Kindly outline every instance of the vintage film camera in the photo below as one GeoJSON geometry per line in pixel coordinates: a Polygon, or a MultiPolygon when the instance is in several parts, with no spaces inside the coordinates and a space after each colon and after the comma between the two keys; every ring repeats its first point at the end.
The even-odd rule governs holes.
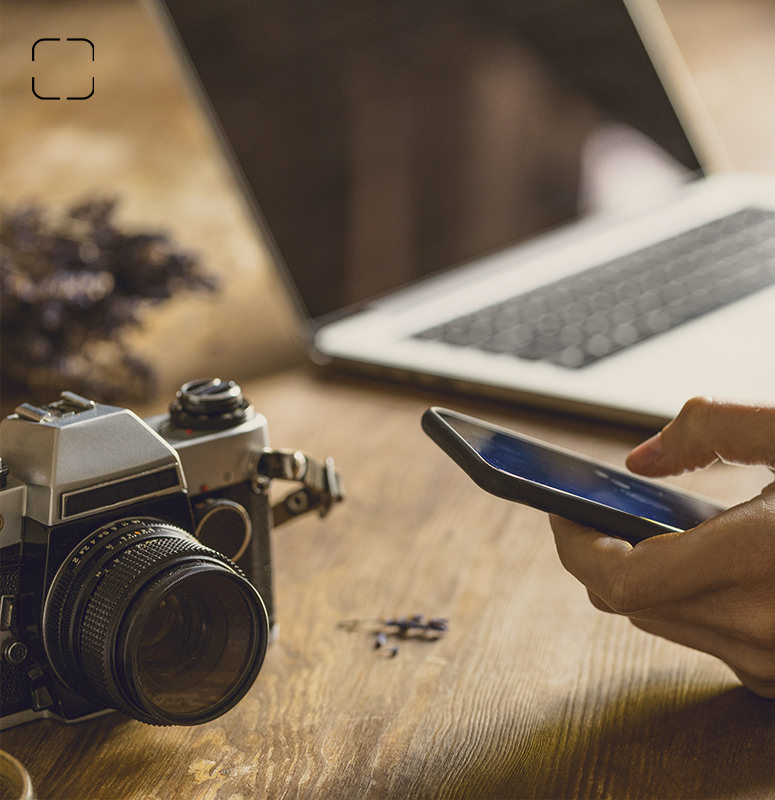
{"type": "Polygon", "coordinates": [[[235,382],[215,379],[185,383],[166,414],[142,420],[128,409],[99,404],[68,392],[44,408],[22,403],[0,426],[0,728],[48,716],[72,722],[113,708],[152,724],[196,724],[216,718],[238,702],[258,675],[274,623],[270,534],[273,526],[316,507],[323,515],[342,495],[332,459],[319,464],[299,451],[269,449],[266,419],[252,408],[235,382]],[[299,482],[297,489],[272,507],[268,488],[275,477],[299,482]]]}

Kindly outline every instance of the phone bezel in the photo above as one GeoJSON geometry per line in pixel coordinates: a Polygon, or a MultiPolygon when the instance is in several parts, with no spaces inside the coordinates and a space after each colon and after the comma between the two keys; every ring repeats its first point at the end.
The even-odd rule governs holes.
{"type": "Polygon", "coordinates": [[[565,449],[449,409],[435,406],[423,412],[422,429],[484,490],[498,497],[528,505],[545,512],[556,514],[616,537],[624,539],[633,544],[656,535],[678,532],[683,529],[640,516],[506,472],[488,463],[469,442],[445,421],[442,414],[542,447],[563,456],[582,461],[622,476],[628,480],[657,486],[668,495],[688,497],[720,511],[724,509],[708,500],[668,488],[565,449]]]}

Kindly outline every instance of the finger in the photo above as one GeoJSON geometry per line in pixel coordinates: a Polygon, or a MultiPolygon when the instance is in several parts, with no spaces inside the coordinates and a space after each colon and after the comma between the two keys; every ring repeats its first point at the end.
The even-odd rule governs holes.
{"type": "Polygon", "coordinates": [[[706,397],[695,397],[687,402],[676,418],[667,424],[662,431],[633,449],[626,460],[627,467],[634,472],[649,476],[672,475],[707,466],[719,459],[730,463],[775,465],[775,406],[749,404],[706,397]]]}
{"type": "Polygon", "coordinates": [[[670,622],[710,631],[728,640],[770,651],[775,647],[775,639],[771,617],[771,598],[775,598],[775,592],[765,592],[755,590],[755,600],[751,599],[751,587],[733,588],[699,594],[684,601],[657,606],[630,614],[630,618],[646,622],[670,622]]]}
{"type": "Polygon", "coordinates": [[[661,620],[648,620],[636,617],[631,617],[630,622],[639,629],[667,640],[712,655],[729,663],[729,658],[733,657],[736,644],[731,643],[722,636],[712,631],[678,622],[661,620]]]}
{"type": "Polygon", "coordinates": [[[760,547],[764,557],[773,537],[761,537],[762,530],[767,530],[767,501],[760,497],[734,507],[686,532],[662,534],[639,542],[635,547],[624,541],[555,516],[550,517],[558,553],[564,566],[604,603],[617,612],[629,614],[686,600],[695,596],[733,585],[743,579],[751,581],[751,559],[765,571],[770,569],[771,559],[752,555],[751,548],[760,547]]]}
{"type": "Polygon", "coordinates": [[[582,583],[589,592],[610,608],[607,588],[611,574],[623,565],[627,553],[633,549],[629,543],[555,515],[550,515],[550,524],[554,534],[555,543],[560,560],[564,567],[582,583]]]}
{"type": "Polygon", "coordinates": [[[588,598],[593,606],[597,609],[606,613],[612,614],[617,613],[609,606],[599,597],[591,591],[587,589],[588,598]]]}
{"type": "Polygon", "coordinates": [[[630,620],[634,626],[644,631],[668,640],[714,656],[725,662],[748,688],[764,697],[775,697],[775,670],[773,666],[771,654],[705,629],[674,622],[646,620],[631,618],[630,620]]]}
{"type": "MultiPolygon", "coordinates": [[[[748,620],[748,615],[744,611],[739,614],[733,614],[731,622],[728,601],[718,597],[727,593],[701,594],[684,603],[662,606],[626,615],[634,623],[658,623],[667,621],[697,628],[703,628],[725,637],[747,641],[745,634],[745,624],[748,620]]],[[[619,614],[593,592],[587,588],[587,594],[591,604],[597,609],[605,613],[619,614]]]]}
{"type": "Polygon", "coordinates": [[[752,675],[742,670],[736,669],[733,666],[733,671],[744,685],[756,694],[768,699],[775,699],[775,677],[771,678],[763,678],[752,675]]]}

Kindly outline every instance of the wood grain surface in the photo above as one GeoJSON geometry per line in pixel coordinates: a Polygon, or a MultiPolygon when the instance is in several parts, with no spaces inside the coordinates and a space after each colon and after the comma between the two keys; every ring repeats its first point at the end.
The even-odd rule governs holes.
{"type": "MultiPolygon", "coordinates": [[[[225,281],[217,302],[185,298],[163,311],[149,309],[134,344],[156,364],[167,392],[183,379],[218,369],[245,380],[246,393],[268,418],[273,444],[336,457],[349,497],[324,520],[305,517],[276,531],[274,542],[279,633],[254,688],[236,708],[218,720],[196,728],[155,728],[112,714],[70,727],[43,720],[2,733],[2,746],[28,766],[40,800],[245,800],[273,798],[775,798],[775,705],[742,689],[726,666],[708,656],[659,640],[591,607],[582,588],[559,565],[545,515],[484,494],[420,432],[420,413],[432,403],[455,407],[618,465],[642,432],[485,402],[316,373],[296,365],[301,357],[290,310],[228,172],[156,33],[136,2],[4,2],[2,6],[0,178],[3,202],[36,201],[59,208],[92,192],[119,193],[126,225],[165,228],[201,256],[225,281]],[[29,95],[29,45],[38,37],[62,32],[96,41],[97,92],[88,105],[43,105],[29,95]],[[369,627],[348,632],[337,625],[342,620],[416,613],[449,617],[451,630],[437,642],[403,641],[395,659],[374,648],[369,627]]],[[[772,0],[661,0],[665,13],[735,167],[775,173],[775,121],[770,100],[775,77],[775,25],[772,0]]],[[[674,482],[730,504],[754,494],[767,478],[766,471],[719,466],[674,482]]],[[[141,413],[163,411],[165,396],[158,396],[141,413]]]]}
{"type": "MultiPolygon", "coordinates": [[[[450,401],[442,396],[345,380],[321,380],[299,370],[247,385],[248,394],[269,420],[272,443],[335,456],[346,482],[348,498],[325,519],[300,519],[274,532],[279,635],[253,688],[235,709],[214,722],[195,728],[154,728],[113,714],[70,727],[43,720],[3,733],[3,746],[28,766],[41,798],[194,799],[401,797],[422,798],[765,798],[774,796],[775,709],[740,687],[731,672],[715,659],[643,634],[624,620],[594,611],[583,589],[559,565],[545,515],[483,494],[420,430],[419,418],[427,404],[450,401]],[[438,642],[404,641],[394,659],[375,649],[370,629],[342,630],[339,621],[415,613],[449,617],[451,630],[438,642]]],[[[453,406],[618,464],[640,433],[485,403],[457,400],[453,406]]],[[[677,482],[730,503],[753,494],[765,479],[765,471],[719,466],[677,482]]]]}

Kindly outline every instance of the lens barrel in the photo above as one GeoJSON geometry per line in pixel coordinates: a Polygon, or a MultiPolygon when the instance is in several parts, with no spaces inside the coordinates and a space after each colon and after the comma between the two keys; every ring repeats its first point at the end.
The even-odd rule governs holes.
{"type": "Polygon", "coordinates": [[[156,725],[197,724],[216,718],[235,705],[253,684],[262,664],[268,640],[268,616],[258,592],[233,563],[180,528],[156,519],[128,519],[100,528],[81,543],[62,564],[49,590],[43,613],[43,641],[52,667],[65,686],[98,706],[116,708],[137,719],[156,725]]]}

